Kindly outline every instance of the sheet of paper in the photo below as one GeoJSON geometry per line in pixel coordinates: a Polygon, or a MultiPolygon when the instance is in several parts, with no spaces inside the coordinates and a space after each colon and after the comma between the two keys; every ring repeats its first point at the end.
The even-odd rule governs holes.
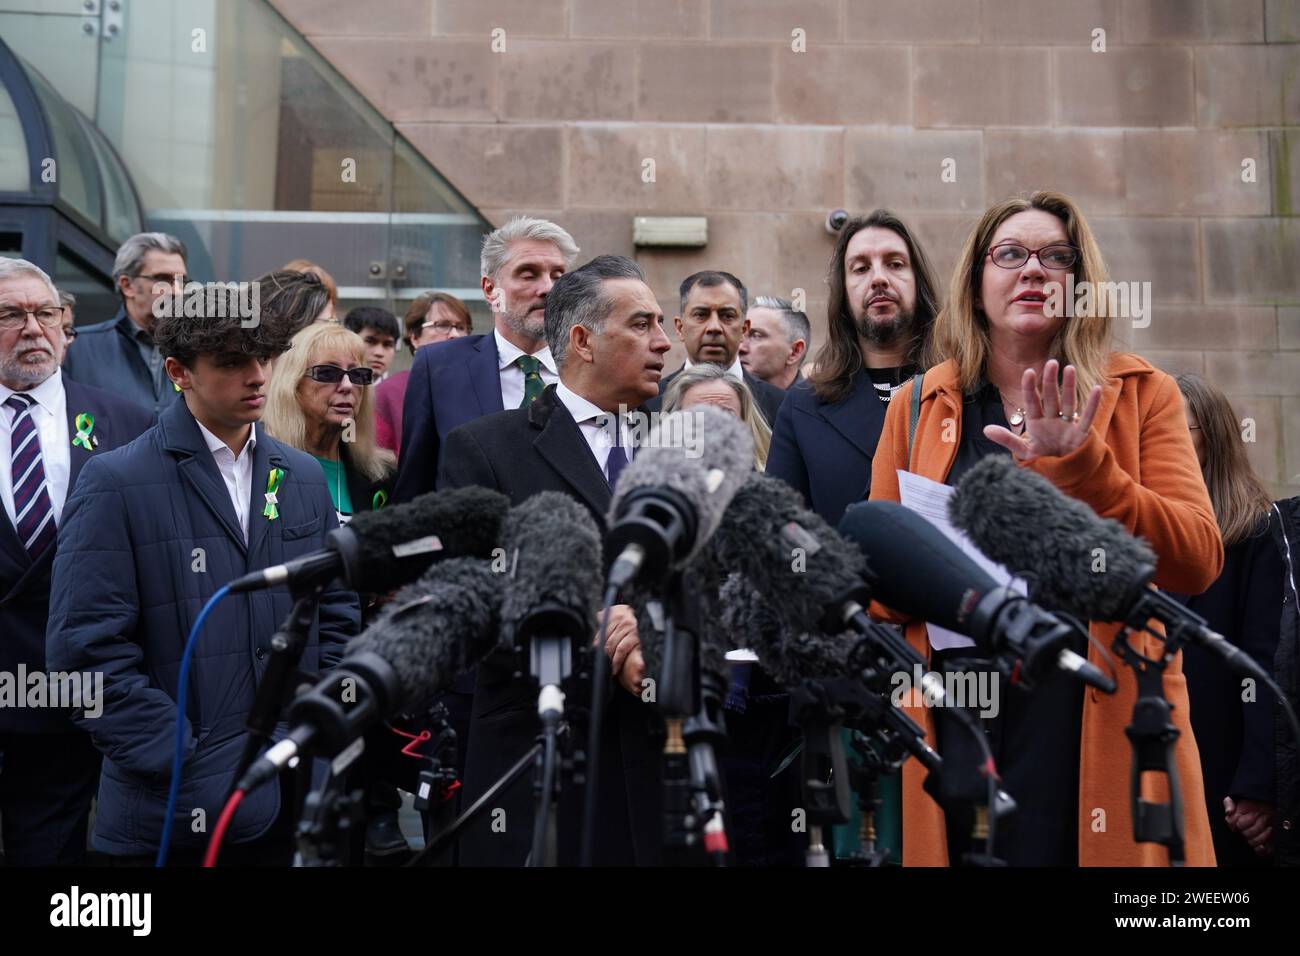
{"type": "MultiPolygon", "coordinates": [[[[898,475],[901,504],[926,518],[1000,585],[1008,585],[1021,594],[1027,593],[1023,579],[1013,579],[1005,567],[987,558],[969,539],[966,535],[951,524],[948,514],[948,501],[955,488],[900,469],[898,475]]],[[[937,650],[974,646],[974,641],[968,637],[926,622],[930,645],[937,650]]]]}

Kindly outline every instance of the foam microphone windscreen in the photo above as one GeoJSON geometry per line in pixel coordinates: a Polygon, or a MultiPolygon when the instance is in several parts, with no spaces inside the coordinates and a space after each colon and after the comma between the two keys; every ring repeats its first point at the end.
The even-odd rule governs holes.
{"type": "Polygon", "coordinates": [[[398,676],[402,698],[400,710],[415,710],[422,702],[447,689],[458,675],[472,667],[497,645],[503,574],[495,573],[487,560],[468,558],[452,558],[432,566],[420,579],[399,590],[392,601],[384,605],[375,621],[347,645],[347,656],[369,651],[388,661],[398,676]]]}
{"type": "Polygon", "coordinates": [[[1064,494],[1042,475],[1016,465],[1007,455],[985,457],[962,478],[949,502],[950,519],[983,553],[1031,583],[1031,599],[1048,609],[1063,610],[1085,620],[1118,620],[1124,618],[1138,592],[1152,578],[1157,558],[1147,543],[1131,535],[1117,520],[1100,518],[1089,505],[1064,494]]]}
{"type": "Polygon", "coordinates": [[[406,503],[357,514],[348,525],[331,533],[338,536],[353,536],[357,544],[356,580],[350,582],[354,590],[361,592],[385,592],[395,587],[415,580],[428,569],[436,559],[448,557],[489,557],[498,540],[502,522],[509,508],[509,499],[497,491],[470,486],[462,488],[424,494],[406,503]]]}
{"type": "Polygon", "coordinates": [[[697,517],[697,534],[688,558],[696,553],[715,528],[732,497],[754,468],[753,440],[748,426],[732,415],[709,406],[696,406],[659,416],[645,441],[639,443],[633,458],[620,475],[611,504],[609,521],[611,528],[616,523],[624,500],[629,494],[640,489],[664,487],[677,492],[695,505],[697,517]]]}
{"type": "Polygon", "coordinates": [[[571,497],[560,492],[546,491],[534,495],[512,509],[506,516],[500,542],[507,564],[505,579],[498,582],[504,590],[501,609],[503,649],[508,648],[518,627],[533,611],[546,604],[555,604],[577,613],[584,622],[584,633],[588,638],[596,632],[595,614],[601,600],[601,536],[589,511],[571,497]]]}
{"type": "Polygon", "coordinates": [[[769,594],[762,592],[740,574],[728,575],[719,592],[720,622],[724,632],[743,636],[743,643],[757,654],[760,664],[781,686],[792,687],[807,679],[842,677],[847,674],[849,654],[857,638],[852,631],[834,634],[791,618],[782,612],[782,605],[769,594]]]}

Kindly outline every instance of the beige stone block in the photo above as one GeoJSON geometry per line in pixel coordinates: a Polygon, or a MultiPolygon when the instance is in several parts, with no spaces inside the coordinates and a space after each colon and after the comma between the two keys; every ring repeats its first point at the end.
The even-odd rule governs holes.
{"type": "Polygon", "coordinates": [[[1281,398],[1281,427],[1283,436],[1284,456],[1284,471],[1280,481],[1293,485],[1300,485],[1300,397],[1289,395],[1281,398]]]}
{"type": "Polygon", "coordinates": [[[370,38],[321,37],[314,42],[320,52],[392,122],[457,121],[495,118],[496,58],[485,43],[459,41],[370,38]]]}
{"type": "Polygon", "coordinates": [[[1128,213],[1143,215],[1269,215],[1271,205],[1269,136],[1264,131],[1182,130],[1144,130],[1124,132],[1124,165],[1127,177],[1128,213]]]}
{"type": "Polygon", "coordinates": [[[1131,323],[1117,322],[1120,327],[1129,327],[1130,340],[1138,351],[1149,349],[1199,349],[1212,350],[1229,346],[1236,349],[1263,350],[1276,349],[1278,345],[1276,309],[1269,307],[1236,306],[1220,305],[1202,306],[1180,304],[1165,307],[1152,314],[1150,324],[1145,328],[1132,328],[1131,323]]]}
{"type": "Polygon", "coordinates": [[[1191,49],[1164,47],[1122,48],[1113,46],[1100,54],[1083,47],[1052,50],[1055,83],[1055,121],[1058,125],[1125,127],[1150,126],[1192,126],[1196,118],[1193,81],[1193,60],[1191,49]]]}
{"type": "Polygon", "coordinates": [[[930,262],[937,294],[941,302],[948,300],[953,272],[963,245],[976,224],[981,213],[973,212],[965,215],[917,213],[902,217],[904,222],[913,232],[924,253],[930,262]]]}
{"type": "Polygon", "coordinates": [[[1264,6],[1254,1],[1243,3],[1238,0],[1122,0],[1122,42],[1129,45],[1150,44],[1193,44],[1238,42],[1249,43],[1264,41],[1264,6]]]}
{"type": "Polygon", "coordinates": [[[985,194],[989,204],[1038,189],[1051,189],[1065,193],[1078,202],[1088,215],[1117,215],[1125,212],[1126,176],[1122,132],[1110,130],[995,130],[984,131],[985,194]]]}
{"type": "Polygon", "coordinates": [[[631,45],[593,41],[560,41],[522,40],[509,46],[507,52],[497,55],[499,66],[499,111],[503,118],[529,122],[552,120],[630,120],[634,114],[636,93],[635,59],[631,45]]]}
{"type": "Polygon", "coordinates": [[[775,110],[773,50],[769,44],[725,44],[715,41],[708,44],[653,42],[641,43],[638,48],[639,68],[637,118],[642,121],[664,121],[758,123],[772,121],[775,110]]]}
{"type": "Polygon", "coordinates": [[[1233,408],[1238,426],[1238,434],[1245,446],[1249,461],[1261,478],[1268,482],[1285,481],[1282,427],[1280,405],[1282,400],[1275,396],[1237,395],[1229,393],[1228,398],[1233,408]]]}
{"type": "Polygon", "coordinates": [[[616,4],[605,0],[571,0],[571,35],[575,37],[621,37],[644,38],[659,37],[704,38],[707,32],[708,22],[706,0],[620,0],[616,4]]]}
{"type": "Polygon", "coordinates": [[[580,249],[579,263],[586,262],[598,255],[608,254],[619,255],[635,259],[636,253],[632,238],[633,228],[632,222],[633,216],[627,212],[569,208],[562,213],[557,220],[570,232],[580,249]]]}
{"type": "Polygon", "coordinates": [[[786,209],[819,209],[825,212],[842,205],[844,192],[843,130],[814,127],[734,127],[712,126],[708,128],[707,155],[707,194],[709,203],[717,209],[771,212],[786,209]]]}
{"type": "Polygon", "coordinates": [[[1214,351],[1206,353],[1206,377],[1227,393],[1245,396],[1262,396],[1293,395],[1300,380],[1300,352],[1290,351],[1214,351]]]}
{"type": "Polygon", "coordinates": [[[1300,123],[1300,55],[1293,44],[1271,45],[1211,46],[1196,48],[1196,83],[1197,125],[1207,127],[1268,126],[1300,123]]]}
{"type": "Polygon", "coordinates": [[[869,124],[903,126],[911,125],[912,96],[909,51],[904,47],[877,47],[865,50],[859,46],[818,44],[802,54],[787,54],[781,50],[775,54],[777,115],[778,122],[802,124],[821,123],[836,125],[869,124]]]}
{"type": "Polygon", "coordinates": [[[981,0],[981,33],[984,44],[1020,44],[1077,46],[1087,48],[1093,41],[1092,31],[1098,28],[1106,30],[1107,45],[1117,42],[1116,33],[1120,21],[1118,0],[1078,0],[1046,7],[1038,0],[981,0]]]}
{"type": "MultiPolygon", "coordinates": [[[[646,272],[649,283],[662,303],[669,318],[678,313],[678,289],[683,279],[695,272],[706,269],[714,269],[732,272],[749,288],[766,285],[775,274],[778,262],[778,238],[783,222],[783,215],[774,213],[714,213],[709,216],[709,243],[701,249],[638,248],[637,260],[646,272]]],[[[669,338],[677,342],[675,330],[670,332],[669,338]]]]}
{"type": "Polygon", "coordinates": [[[985,202],[982,168],[982,134],[978,131],[904,131],[852,128],[847,131],[845,140],[846,198],[850,209],[888,208],[896,212],[982,212],[985,202]]]}
{"type": "Polygon", "coordinates": [[[970,0],[911,0],[905,4],[893,0],[846,0],[845,40],[855,43],[889,44],[980,43],[980,5],[970,0]]]}
{"type": "Polygon", "coordinates": [[[474,204],[481,207],[517,206],[527,210],[562,207],[564,193],[563,130],[556,126],[541,126],[439,123],[435,124],[401,125],[399,129],[424,156],[474,204]]]}
{"type": "Polygon", "coordinates": [[[272,0],[272,5],[306,37],[330,36],[401,35],[411,37],[431,35],[431,0],[388,0],[381,4],[359,4],[352,0],[272,0]]]}
{"type": "Polygon", "coordinates": [[[1206,280],[1205,289],[1206,301],[1294,304],[1300,303],[1300,272],[1296,269],[1300,260],[1300,220],[1293,218],[1268,218],[1228,219],[1203,219],[1202,226],[1205,257],[1206,280]]]}
{"type": "Polygon", "coordinates": [[[1183,373],[1205,374],[1205,353],[1199,351],[1146,349],[1142,350],[1132,350],[1158,368],[1172,375],[1183,373]]]}
{"type": "Polygon", "coordinates": [[[1144,219],[1128,217],[1090,220],[1112,280],[1150,282],[1153,303],[1152,322],[1158,321],[1170,303],[1200,302],[1201,290],[1196,222],[1190,219],[1144,219]]]}
{"type": "Polygon", "coordinates": [[[714,40],[757,39],[781,41],[789,52],[793,30],[802,28],[809,50],[818,43],[835,42],[841,40],[839,0],[710,0],[710,38],[714,40]]]}
{"type": "Polygon", "coordinates": [[[1300,0],[1265,0],[1265,29],[1267,41],[1271,43],[1289,43],[1300,42],[1300,0]]]}
{"type": "Polygon", "coordinates": [[[1272,213],[1278,216],[1291,216],[1300,214],[1300,132],[1286,129],[1270,131],[1272,190],[1273,202],[1272,213]]]}
{"type": "Polygon", "coordinates": [[[824,217],[817,213],[788,213],[780,218],[776,235],[775,265],[766,276],[755,276],[755,288],[778,290],[773,294],[793,300],[798,290],[802,290],[805,310],[811,318],[814,314],[824,315],[829,291],[827,284],[827,271],[836,241],[824,228],[824,217]]]}
{"type": "Polygon", "coordinates": [[[566,35],[566,0],[432,0],[434,11],[433,18],[435,35],[480,35],[486,45],[494,29],[500,28],[506,31],[507,50],[511,36],[528,37],[561,37],[566,35]]]}
{"type": "Polygon", "coordinates": [[[913,49],[913,113],[915,126],[922,127],[1043,126],[1050,124],[1048,50],[1013,47],[927,47],[913,49]]]}
{"type": "Polygon", "coordinates": [[[615,124],[607,126],[583,124],[568,128],[568,205],[623,209],[635,212],[668,212],[686,215],[704,215],[712,201],[707,190],[706,128],[699,126],[670,126],[651,124],[615,124]],[[653,175],[653,182],[644,181],[653,175]]]}
{"type": "Polygon", "coordinates": [[[1284,349],[1300,349],[1300,307],[1291,306],[1277,308],[1277,316],[1279,332],[1279,348],[1284,349]]]}

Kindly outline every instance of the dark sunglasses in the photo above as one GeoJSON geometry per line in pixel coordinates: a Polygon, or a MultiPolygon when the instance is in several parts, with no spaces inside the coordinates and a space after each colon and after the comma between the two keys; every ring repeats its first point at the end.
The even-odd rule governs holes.
{"type": "Polygon", "coordinates": [[[346,373],[352,384],[359,386],[371,385],[374,377],[374,370],[368,367],[356,367],[345,370],[335,365],[326,365],[312,366],[305,371],[305,376],[323,384],[339,384],[346,373]]]}

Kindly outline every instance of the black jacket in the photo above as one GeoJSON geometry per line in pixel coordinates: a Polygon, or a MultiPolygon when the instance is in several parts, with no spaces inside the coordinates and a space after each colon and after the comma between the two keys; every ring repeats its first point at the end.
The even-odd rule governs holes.
{"type": "Polygon", "coordinates": [[[180,392],[163,376],[157,388],[135,338],[136,326],[122,306],[111,320],[79,328],[77,338],[68,349],[63,366],[64,375],[76,382],[109,391],[148,410],[155,418],[175,401],[180,392]]]}
{"type": "MultiPolygon", "coordinates": [[[[475,420],[452,431],[445,440],[439,460],[438,489],[477,485],[500,491],[516,505],[541,491],[560,491],[584,503],[603,532],[612,495],[605,478],[573,418],[549,385],[530,408],[506,411],[475,420]]],[[[657,709],[615,686],[605,716],[596,863],[652,865],[659,859],[659,721],[657,709]]],[[[469,734],[462,806],[468,806],[531,747],[539,731],[535,691],[526,680],[513,679],[509,662],[488,659],[479,666],[469,734]]],[[[461,864],[521,866],[529,851],[533,822],[532,783],[527,773],[518,784],[501,795],[499,806],[506,810],[505,832],[493,832],[492,820],[485,816],[461,837],[461,864]]],[[[559,805],[561,862],[576,862],[576,829],[580,818],[581,790],[563,791],[559,805]]]]}
{"type": "MultiPolygon", "coordinates": [[[[1287,565],[1281,607],[1281,618],[1273,671],[1275,679],[1295,710],[1300,712],[1300,589],[1300,496],[1274,503],[1275,520],[1270,522],[1270,532],[1287,565]]],[[[1281,820],[1275,831],[1275,855],[1280,865],[1300,866],[1300,743],[1294,739],[1279,708],[1274,720],[1274,738],[1277,744],[1274,787],[1281,820]]]]}

